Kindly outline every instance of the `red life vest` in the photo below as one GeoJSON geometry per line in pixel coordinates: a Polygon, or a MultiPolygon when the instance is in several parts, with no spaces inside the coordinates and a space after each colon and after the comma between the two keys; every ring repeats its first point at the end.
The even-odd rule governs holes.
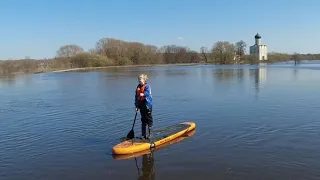
{"type": "Polygon", "coordinates": [[[136,89],[138,99],[139,101],[144,100],[145,100],[145,96],[140,96],[140,93],[144,93],[146,85],[145,83],[141,88],[137,87],[137,91],[136,89]]]}

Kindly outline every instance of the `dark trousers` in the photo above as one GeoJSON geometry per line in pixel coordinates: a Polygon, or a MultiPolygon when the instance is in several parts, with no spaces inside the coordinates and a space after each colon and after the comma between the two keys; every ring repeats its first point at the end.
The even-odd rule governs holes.
{"type": "Polygon", "coordinates": [[[141,128],[142,136],[146,137],[146,126],[148,126],[149,134],[150,136],[152,125],[153,127],[152,107],[151,109],[147,109],[146,105],[144,104],[146,103],[142,103],[142,105],[140,107],[140,111],[142,126],[141,128]]]}

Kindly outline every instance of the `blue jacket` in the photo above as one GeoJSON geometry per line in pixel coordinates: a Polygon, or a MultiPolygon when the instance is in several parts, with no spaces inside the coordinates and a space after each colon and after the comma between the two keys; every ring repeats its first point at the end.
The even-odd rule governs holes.
{"type": "MultiPolygon", "coordinates": [[[[147,109],[151,109],[152,107],[152,99],[151,86],[148,84],[147,83],[145,89],[144,93],[146,105],[147,109]]],[[[137,89],[135,92],[135,106],[138,107],[138,102],[137,89]]],[[[137,87],[138,89],[139,84],[137,87]]]]}

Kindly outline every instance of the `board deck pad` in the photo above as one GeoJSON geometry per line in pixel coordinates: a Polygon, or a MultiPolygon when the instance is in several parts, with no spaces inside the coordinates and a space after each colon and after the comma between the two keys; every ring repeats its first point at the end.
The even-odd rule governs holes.
{"type": "Polygon", "coordinates": [[[170,126],[169,126],[163,129],[157,130],[153,130],[151,133],[152,136],[149,141],[147,138],[146,140],[142,140],[140,137],[136,137],[129,141],[138,142],[148,142],[146,143],[158,141],[162,139],[172,135],[178,132],[186,129],[190,127],[192,125],[186,124],[175,124],[170,126]]]}

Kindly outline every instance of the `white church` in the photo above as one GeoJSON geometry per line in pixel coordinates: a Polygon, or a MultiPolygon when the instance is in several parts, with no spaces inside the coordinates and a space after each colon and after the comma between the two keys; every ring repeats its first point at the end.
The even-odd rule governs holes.
{"type": "Polygon", "coordinates": [[[255,44],[252,46],[250,46],[250,55],[252,55],[257,56],[259,60],[267,60],[267,46],[262,44],[261,43],[261,36],[257,33],[255,36],[255,44]]]}

